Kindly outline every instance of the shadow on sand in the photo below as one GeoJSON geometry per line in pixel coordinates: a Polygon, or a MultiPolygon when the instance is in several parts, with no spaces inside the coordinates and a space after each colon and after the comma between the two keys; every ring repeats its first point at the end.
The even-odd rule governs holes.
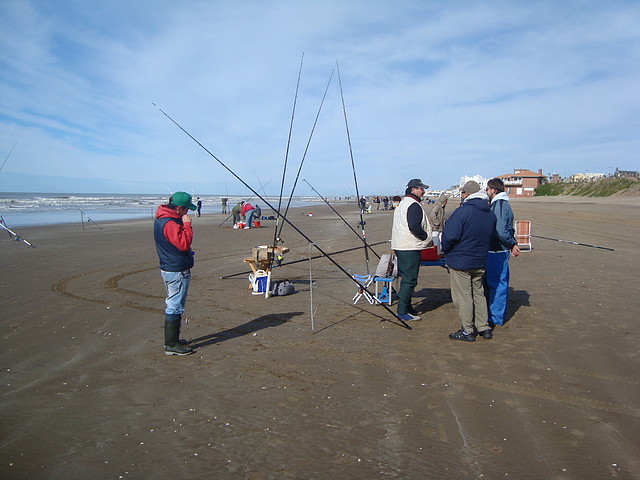
{"type": "MultiPolygon", "coordinates": [[[[434,310],[448,303],[452,303],[450,289],[444,288],[424,288],[415,292],[413,298],[420,297],[424,297],[414,307],[421,313],[426,313],[434,310]]],[[[516,315],[521,306],[530,306],[530,300],[528,292],[524,290],[516,290],[509,286],[507,314],[506,312],[505,324],[516,315]]]]}
{"type": "Polygon", "coordinates": [[[520,307],[525,306],[530,306],[530,298],[528,292],[524,290],[515,290],[509,286],[508,293],[508,300],[506,316],[504,324],[508,323],[516,314],[520,307]]]}
{"type": "Polygon", "coordinates": [[[233,328],[196,338],[189,342],[189,346],[193,348],[200,348],[236,338],[245,335],[250,334],[263,329],[278,326],[289,321],[296,316],[302,315],[305,312],[286,312],[288,313],[273,314],[265,315],[233,328]]]}
{"type": "Polygon", "coordinates": [[[413,306],[421,313],[426,313],[435,310],[443,305],[453,302],[452,301],[450,289],[446,288],[424,288],[414,293],[413,298],[419,297],[423,297],[418,303],[413,306]]]}

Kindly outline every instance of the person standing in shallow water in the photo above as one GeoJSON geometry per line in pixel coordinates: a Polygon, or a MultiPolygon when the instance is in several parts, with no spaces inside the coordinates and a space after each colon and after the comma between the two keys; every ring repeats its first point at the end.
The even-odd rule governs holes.
{"type": "Polygon", "coordinates": [[[397,317],[404,321],[417,321],[422,319],[411,305],[413,293],[417,284],[421,258],[421,250],[428,247],[431,242],[431,228],[426,215],[420,204],[427,187],[420,179],[412,179],[408,183],[404,196],[394,212],[392,230],[391,247],[398,260],[398,273],[401,278],[400,288],[397,295],[398,300],[397,317]]]}
{"type": "Polygon", "coordinates": [[[189,210],[193,211],[197,208],[192,202],[192,196],[184,192],[176,192],[171,197],[168,204],[161,205],[157,208],[154,222],[154,237],[156,249],[159,259],[161,273],[167,292],[167,297],[165,301],[164,342],[165,355],[188,355],[193,353],[193,349],[187,346],[185,341],[180,339],[181,322],[185,307],[191,274],[190,270],[194,264],[194,259],[191,247],[193,236],[191,217],[187,214],[189,210]]]}

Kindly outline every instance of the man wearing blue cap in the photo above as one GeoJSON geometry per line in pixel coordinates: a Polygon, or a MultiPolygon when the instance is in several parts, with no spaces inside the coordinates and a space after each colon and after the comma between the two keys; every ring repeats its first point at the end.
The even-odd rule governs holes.
{"type": "Polygon", "coordinates": [[[182,315],[185,306],[191,273],[190,269],[194,264],[193,253],[191,249],[193,234],[191,223],[191,217],[187,214],[189,210],[193,211],[197,208],[192,202],[192,196],[184,192],[176,192],[169,198],[169,203],[158,207],[155,215],[154,228],[154,239],[160,263],[161,273],[167,292],[164,329],[165,341],[164,347],[166,355],[188,355],[193,353],[193,349],[187,346],[185,341],[179,339],[182,315]]]}

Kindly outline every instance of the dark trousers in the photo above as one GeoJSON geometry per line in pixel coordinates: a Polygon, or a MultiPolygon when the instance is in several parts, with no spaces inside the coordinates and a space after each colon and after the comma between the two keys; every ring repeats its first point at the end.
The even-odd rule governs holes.
{"type": "Polygon", "coordinates": [[[411,307],[411,301],[417,282],[421,258],[421,254],[420,250],[395,250],[398,261],[398,274],[401,278],[400,287],[397,297],[398,298],[397,313],[399,315],[408,313],[411,307]]]}

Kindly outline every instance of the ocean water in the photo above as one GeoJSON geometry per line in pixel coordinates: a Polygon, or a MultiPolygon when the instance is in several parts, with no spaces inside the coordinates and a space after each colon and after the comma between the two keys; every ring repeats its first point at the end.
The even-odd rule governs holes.
{"type": "MultiPolygon", "coordinates": [[[[168,202],[168,194],[78,194],[56,193],[0,193],[0,215],[9,228],[25,226],[47,225],[65,223],[93,222],[97,224],[101,222],[130,219],[153,218],[157,206],[168,202]]],[[[221,199],[224,195],[201,195],[202,204],[202,215],[221,213],[221,199]]],[[[230,196],[228,203],[228,212],[240,200],[248,201],[254,205],[258,204],[261,208],[264,216],[272,214],[271,210],[260,200],[249,196],[230,196]]],[[[292,197],[291,208],[314,204],[322,200],[312,197],[292,197]]],[[[267,196],[266,200],[277,208],[279,198],[267,196]]],[[[287,198],[282,200],[282,210],[286,207],[287,198]]]]}

